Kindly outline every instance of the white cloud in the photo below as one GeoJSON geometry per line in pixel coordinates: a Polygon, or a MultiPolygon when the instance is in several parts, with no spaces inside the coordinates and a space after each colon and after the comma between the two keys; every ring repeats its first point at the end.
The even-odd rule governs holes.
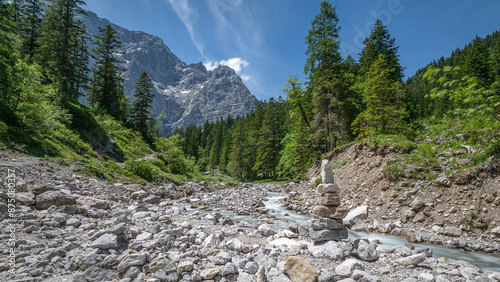
{"type": "Polygon", "coordinates": [[[247,75],[243,75],[245,74],[241,75],[240,74],[240,78],[245,82],[249,81],[251,78],[251,76],[247,75]]]}
{"type": "Polygon", "coordinates": [[[225,26],[228,22],[225,14],[229,12],[231,12],[242,4],[243,0],[206,0],[210,10],[214,17],[218,22],[221,26],[225,26]]]}
{"type": "Polygon", "coordinates": [[[178,16],[182,21],[187,29],[191,39],[202,56],[203,56],[203,52],[204,46],[202,42],[198,39],[194,29],[194,25],[198,18],[198,14],[197,10],[189,5],[188,0],[168,0],[176,12],[178,16]]]}
{"type": "Polygon", "coordinates": [[[227,60],[215,61],[208,61],[204,63],[205,67],[209,70],[213,70],[219,66],[222,65],[227,66],[235,70],[236,73],[240,76],[243,81],[247,81],[251,79],[251,76],[242,73],[243,69],[244,68],[249,65],[249,62],[239,57],[234,57],[227,60]]]}

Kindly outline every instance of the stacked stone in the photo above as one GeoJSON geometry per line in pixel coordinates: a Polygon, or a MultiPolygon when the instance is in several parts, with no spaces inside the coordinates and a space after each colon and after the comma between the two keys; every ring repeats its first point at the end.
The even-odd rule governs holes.
{"type": "Polygon", "coordinates": [[[312,211],[314,217],[312,220],[312,230],[310,234],[311,239],[315,242],[319,242],[326,241],[346,239],[348,238],[348,234],[347,230],[344,226],[342,219],[348,214],[348,209],[340,207],[340,189],[338,185],[334,183],[334,178],[330,163],[327,159],[322,161],[321,170],[322,184],[319,184],[317,188],[317,193],[318,197],[317,204],[312,211]]]}

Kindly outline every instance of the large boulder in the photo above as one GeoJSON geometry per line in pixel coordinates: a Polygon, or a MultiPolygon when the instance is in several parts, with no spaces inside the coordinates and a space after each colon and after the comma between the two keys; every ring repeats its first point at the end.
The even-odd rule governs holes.
{"type": "Polygon", "coordinates": [[[106,233],[94,241],[92,242],[91,246],[95,248],[104,249],[117,248],[118,246],[118,239],[117,235],[113,234],[110,234],[106,233]]]}
{"type": "Polygon", "coordinates": [[[30,206],[35,204],[35,196],[33,193],[29,192],[17,192],[16,194],[15,192],[15,197],[16,203],[18,203],[22,205],[30,206]]]}
{"type": "Polygon", "coordinates": [[[357,222],[366,219],[368,216],[368,206],[364,205],[365,206],[360,206],[348,213],[343,220],[344,225],[348,226],[352,226],[353,225],[357,222]]]}
{"type": "Polygon", "coordinates": [[[416,265],[425,261],[426,259],[426,255],[425,253],[422,253],[418,254],[410,256],[397,259],[395,262],[401,265],[405,266],[416,265]]]}
{"type": "Polygon", "coordinates": [[[53,205],[58,206],[71,205],[75,205],[76,201],[74,196],[60,191],[48,191],[36,196],[35,200],[37,209],[47,209],[51,206],[53,205]]]}
{"type": "Polygon", "coordinates": [[[77,204],[83,206],[88,206],[99,209],[108,209],[110,208],[110,204],[109,201],[104,200],[86,196],[82,196],[77,198],[76,201],[77,204]]]}
{"type": "Polygon", "coordinates": [[[135,266],[141,266],[145,264],[146,262],[146,254],[140,253],[138,254],[130,254],[126,256],[122,259],[117,267],[117,271],[121,273],[123,273],[127,271],[130,267],[135,266]]]}
{"type": "Polygon", "coordinates": [[[460,237],[462,234],[462,230],[456,227],[445,227],[444,230],[444,235],[454,237],[460,237]]]}
{"type": "Polygon", "coordinates": [[[348,256],[350,256],[354,248],[353,244],[349,242],[335,241],[329,241],[323,244],[310,244],[308,248],[308,252],[315,258],[322,258],[327,259],[340,260],[348,256]]]}
{"type": "Polygon", "coordinates": [[[317,282],[319,276],[317,270],[308,263],[299,257],[292,256],[288,258],[285,264],[285,272],[289,277],[292,282],[317,282]]]}
{"type": "Polygon", "coordinates": [[[361,239],[356,241],[357,243],[357,252],[360,259],[364,261],[373,261],[378,259],[379,257],[378,253],[375,246],[370,243],[367,239],[361,239]]]}
{"type": "Polygon", "coordinates": [[[339,275],[343,277],[350,277],[354,271],[355,270],[364,270],[363,264],[359,260],[355,259],[347,259],[347,260],[340,264],[335,268],[335,272],[339,275]]]}

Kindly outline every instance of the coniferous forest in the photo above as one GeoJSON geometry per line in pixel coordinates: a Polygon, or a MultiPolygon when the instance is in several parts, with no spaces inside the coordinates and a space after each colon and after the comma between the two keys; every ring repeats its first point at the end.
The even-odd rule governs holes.
{"type": "Polygon", "coordinates": [[[404,81],[403,67],[399,62],[398,45],[381,19],[377,20],[369,37],[364,40],[364,47],[357,61],[349,56],[342,58],[340,52],[339,21],[335,6],[323,1],[320,13],[315,17],[306,40],[307,44],[305,53],[307,60],[304,70],[307,83],[300,82],[298,74],[292,74],[284,86],[282,94],[286,97],[262,102],[246,117],[231,117],[199,127],[191,126],[176,132],[181,136],[183,152],[196,159],[199,166],[204,169],[218,169],[242,180],[249,180],[257,178],[277,178],[304,179],[306,171],[316,160],[335,149],[354,141],[376,136],[391,136],[414,141],[422,131],[422,124],[431,123],[450,125],[475,118],[478,129],[484,126],[492,129],[494,138],[488,141],[487,155],[498,154],[500,147],[497,125],[500,121],[500,37],[498,32],[483,38],[476,37],[465,48],[458,48],[447,58],[442,57],[421,69],[413,76],[404,81]]]}
{"type": "Polygon", "coordinates": [[[306,179],[308,170],[315,161],[353,142],[389,140],[402,140],[417,148],[424,139],[429,126],[458,128],[484,143],[478,162],[500,152],[499,124],[500,120],[500,37],[497,31],[485,38],[475,37],[465,48],[458,48],[447,58],[442,57],[427,65],[405,80],[396,40],[381,20],[377,20],[357,60],[350,56],[343,58],[340,52],[339,19],[335,6],[326,1],[322,3],[320,11],[312,20],[310,30],[305,36],[305,57],[304,74],[292,74],[284,83],[282,96],[259,102],[249,115],[222,118],[199,127],[193,125],[177,129],[172,137],[160,137],[151,109],[153,100],[149,75],[145,72],[140,75],[133,101],[125,96],[120,61],[121,44],[112,26],[100,27],[98,36],[90,37],[80,16],[85,15],[82,0],[26,0],[10,1],[0,0],[0,136],[7,147],[39,156],[82,162],[85,171],[111,180],[118,175],[134,175],[149,180],[173,180],[177,174],[193,177],[204,172],[227,174],[241,181],[264,179],[306,179]],[[124,168],[114,165],[114,161],[126,162],[124,168]],[[104,149],[111,140],[114,145],[112,150],[104,149]],[[156,158],[142,159],[145,155],[154,153],[156,158]]]}

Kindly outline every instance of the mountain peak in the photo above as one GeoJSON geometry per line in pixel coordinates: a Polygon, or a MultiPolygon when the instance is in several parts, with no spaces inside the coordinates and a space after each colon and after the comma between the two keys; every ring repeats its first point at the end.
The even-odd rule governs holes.
{"type": "Polygon", "coordinates": [[[182,127],[192,124],[199,126],[206,121],[214,121],[219,118],[229,116],[246,115],[256,105],[257,101],[233,69],[227,66],[220,65],[212,71],[208,71],[203,63],[187,64],[179,59],[165,44],[161,38],[141,31],[132,31],[111,23],[106,19],[100,18],[93,12],[87,10],[87,16],[83,18],[90,34],[94,35],[98,33],[98,28],[110,24],[117,32],[124,53],[121,58],[124,62],[122,67],[127,71],[123,74],[125,94],[133,100],[136,83],[141,73],[145,70],[152,79],[154,86],[153,92],[155,96],[153,103],[153,112],[156,117],[161,115],[160,130],[163,136],[167,135],[177,127],[182,127]]]}

